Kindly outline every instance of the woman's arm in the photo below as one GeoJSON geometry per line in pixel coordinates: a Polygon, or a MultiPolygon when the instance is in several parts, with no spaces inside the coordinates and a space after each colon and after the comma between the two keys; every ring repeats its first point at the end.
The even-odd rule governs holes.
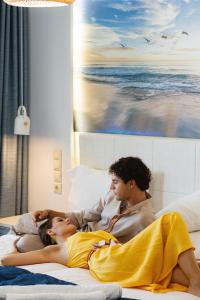
{"type": "Polygon", "coordinates": [[[24,253],[16,253],[8,255],[2,258],[1,261],[2,265],[7,266],[13,266],[24,265],[35,264],[53,262],[64,264],[66,264],[67,260],[67,250],[65,244],[61,244],[63,245],[56,245],[48,246],[40,250],[32,251],[24,253]]]}

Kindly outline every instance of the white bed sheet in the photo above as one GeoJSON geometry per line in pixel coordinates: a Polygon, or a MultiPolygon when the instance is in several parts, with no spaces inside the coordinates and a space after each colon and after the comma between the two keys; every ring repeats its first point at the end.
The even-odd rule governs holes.
{"type": "MultiPolygon", "coordinates": [[[[102,285],[102,283],[97,282],[90,274],[88,270],[77,268],[68,268],[62,265],[54,263],[47,263],[43,264],[38,264],[34,265],[24,266],[22,267],[32,272],[47,274],[63,280],[70,281],[82,285],[88,285],[97,284],[102,285]]],[[[123,292],[122,295],[123,297],[139,299],[144,300],[196,300],[200,298],[190,294],[181,292],[157,293],[153,293],[146,291],[138,289],[132,289],[123,288],[123,292]]],[[[0,237],[0,257],[11,251],[11,246],[13,241],[16,237],[13,235],[8,235],[0,237]]],[[[200,246],[200,232],[195,232],[192,236],[193,243],[200,246]]]]}
{"type": "MultiPolygon", "coordinates": [[[[41,265],[37,265],[25,266],[24,268],[30,271],[34,272],[38,272],[50,275],[55,277],[59,279],[70,281],[82,285],[88,285],[97,284],[101,285],[103,284],[98,282],[90,275],[88,270],[77,268],[68,268],[58,264],[43,264],[41,265]]],[[[196,300],[200,298],[187,293],[180,292],[158,293],[154,293],[138,289],[132,289],[123,288],[122,296],[124,297],[145,300],[196,300]]]]}

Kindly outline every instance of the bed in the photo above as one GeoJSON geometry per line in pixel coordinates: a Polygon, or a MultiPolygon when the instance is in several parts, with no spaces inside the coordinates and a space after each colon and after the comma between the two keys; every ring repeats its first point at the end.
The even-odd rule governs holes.
{"type": "MultiPolygon", "coordinates": [[[[76,145],[76,167],[67,171],[69,180],[71,184],[69,195],[68,206],[70,210],[82,209],[90,207],[98,197],[106,193],[109,187],[110,180],[106,170],[111,163],[116,159],[122,156],[140,156],[153,172],[153,182],[149,192],[153,195],[153,204],[158,216],[168,211],[175,210],[181,212],[187,223],[191,238],[196,249],[195,252],[197,259],[200,259],[200,222],[198,217],[200,205],[200,193],[194,185],[192,190],[187,180],[190,175],[190,168],[188,172],[183,172],[187,165],[189,158],[186,160],[181,149],[182,145],[192,156],[193,142],[185,147],[183,141],[173,139],[163,140],[156,138],[149,138],[92,134],[78,133],[75,135],[76,145]],[[166,159],[174,159],[180,166],[178,183],[176,185],[177,190],[174,190],[174,181],[177,176],[177,169],[173,164],[169,167],[163,159],[163,154],[166,159]],[[163,150],[159,161],[158,148],[163,150]],[[169,147],[174,150],[177,146],[178,151],[169,151],[169,147]]],[[[22,267],[31,271],[51,275],[57,278],[73,282],[82,286],[89,285],[102,285],[92,278],[87,270],[75,268],[71,269],[58,264],[48,263],[49,264],[32,265],[22,267]]],[[[153,293],[137,289],[127,289],[123,288],[122,296],[132,299],[153,300],[159,299],[160,300],[179,300],[194,300],[199,298],[183,292],[172,292],[160,294],[153,293]]],[[[10,234],[0,237],[0,256],[10,251],[12,242],[16,238],[15,235],[10,234]]],[[[2,223],[11,223],[17,220],[5,219],[0,221],[2,223]]],[[[197,182],[193,175],[192,180],[197,182]]]]}
{"type": "MultiPolygon", "coordinates": [[[[46,264],[41,264],[26,266],[22,267],[32,272],[37,272],[53,276],[60,279],[76,283],[82,286],[95,285],[102,285],[95,280],[95,279],[91,277],[88,271],[84,269],[74,268],[68,268],[63,266],[59,264],[51,263],[44,263],[46,264]]],[[[178,299],[183,300],[194,300],[199,298],[192,295],[186,293],[178,292],[171,292],[163,294],[157,294],[137,289],[128,289],[122,288],[122,296],[128,298],[132,299],[157,300],[174,300],[178,299]]],[[[11,248],[11,243],[14,239],[14,236],[7,237],[3,236],[0,239],[0,251],[1,255],[8,252],[11,248]]],[[[193,237],[193,240],[197,239],[200,246],[200,233],[198,233],[198,237],[193,237]]]]}

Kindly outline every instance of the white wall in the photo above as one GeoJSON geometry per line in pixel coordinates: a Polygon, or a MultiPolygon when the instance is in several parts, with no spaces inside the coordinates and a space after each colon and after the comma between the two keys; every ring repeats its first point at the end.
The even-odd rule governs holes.
{"type": "Polygon", "coordinates": [[[67,201],[68,184],[66,174],[67,167],[70,167],[71,145],[70,141],[72,124],[72,38],[71,29],[72,15],[71,6],[56,8],[33,8],[29,9],[29,19],[30,81],[30,106],[31,130],[29,152],[29,211],[45,208],[50,208],[60,210],[66,209],[67,201]],[[63,190],[61,195],[53,193],[53,149],[62,149],[62,172],[63,190]]]}

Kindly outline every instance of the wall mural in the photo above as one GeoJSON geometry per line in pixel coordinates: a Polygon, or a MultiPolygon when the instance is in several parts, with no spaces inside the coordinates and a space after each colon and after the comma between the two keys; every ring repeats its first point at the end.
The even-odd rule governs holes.
{"type": "Polygon", "coordinates": [[[81,38],[75,36],[75,40],[79,40],[79,46],[74,45],[79,53],[74,59],[75,61],[81,57],[79,66],[75,67],[75,74],[78,84],[75,90],[75,100],[74,111],[76,131],[91,132],[175,137],[194,138],[200,138],[200,36],[199,32],[200,26],[200,9],[199,0],[83,0],[77,0],[75,6],[74,21],[81,38]]]}

